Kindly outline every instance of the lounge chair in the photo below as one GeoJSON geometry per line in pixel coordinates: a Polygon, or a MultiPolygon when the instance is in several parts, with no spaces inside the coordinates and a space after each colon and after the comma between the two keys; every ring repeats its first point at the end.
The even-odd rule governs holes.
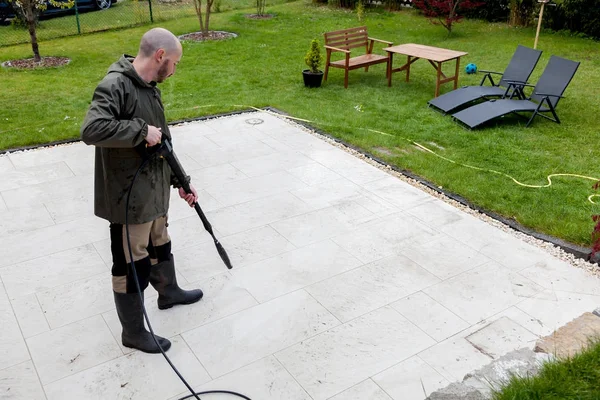
{"type": "MultiPolygon", "coordinates": [[[[539,80],[533,89],[531,96],[526,99],[517,99],[509,98],[492,100],[469,107],[452,115],[457,120],[472,129],[488,121],[511,113],[532,112],[526,126],[530,125],[534,117],[538,115],[558,123],[561,123],[555,110],[558,103],[581,63],[569,60],[556,56],[551,57],[539,80]],[[554,118],[547,116],[542,113],[551,113],[554,118]]],[[[521,82],[509,82],[510,85],[532,87],[534,86],[521,82]]]]}
{"type": "Polygon", "coordinates": [[[542,51],[532,49],[519,44],[504,73],[481,70],[485,74],[479,86],[467,86],[454,90],[429,101],[428,104],[440,110],[445,113],[451,113],[459,108],[477,100],[504,96],[507,90],[509,85],[506,81],[516,81],[527,82],[541,55],[542,51]],[[500,81],[496,84],[491,74],[501,75],[500,81]],[[492,86],[484,86],[486,79],[489,80],[492,86]]]}

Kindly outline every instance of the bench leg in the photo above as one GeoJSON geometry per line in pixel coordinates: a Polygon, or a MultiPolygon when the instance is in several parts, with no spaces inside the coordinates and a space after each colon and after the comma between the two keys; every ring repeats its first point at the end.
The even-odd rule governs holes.
{"type": "Polygon", "coordinates": [[[344,87],[347,88],[348,86],[348,75],[349,71],[346,67],[345,72],[344,83],[344,87]]]}

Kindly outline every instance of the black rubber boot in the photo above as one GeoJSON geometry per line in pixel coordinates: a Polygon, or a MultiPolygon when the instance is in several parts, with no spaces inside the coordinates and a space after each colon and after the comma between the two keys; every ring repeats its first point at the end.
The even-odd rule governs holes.
{"type": "MultiPolygon", "coordinates": [[[[113,292],[118,316],[123,329],[122,334],[122,342],[125,347],[134,348],[147,353],[160,353],[160,349],[157,346],[150,332],[147,331],[144,325],[144,318],[141,305],[141,300],[138,293],[121,293],[113,292]]],[[[171,347],[171,342],[167,339],[157,336],[156,337],[160,345],[165,352],[171,347]]]]}
{"type": "Polygon", "coordinates": [[[157,302],[158,308],[162,310],[170,308],[175,305],[182,304],[192,304],[202,299],[203,293],[200,289],[188,290],[183,290],[178,286],[176,278],[173,255],[171,254],[169,260],[160,262],[151,268],[150,277],[150,282],[159,294],[157,302]]]}

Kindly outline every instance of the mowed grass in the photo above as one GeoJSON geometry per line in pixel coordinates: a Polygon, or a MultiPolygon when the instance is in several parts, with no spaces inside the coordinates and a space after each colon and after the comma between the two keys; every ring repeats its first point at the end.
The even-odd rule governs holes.
{"type": "Polygon", "coordinates": [[[537,376],[531,377],[513,377],[508,385],[493,395],[493,400],[600,400],[600,342],[596,342],[586,350],[572,358],[553,362],[546,364],[537,376]]]}
{"type": "MultiPolygon", "coordinates": [[[[506,174],[525,184],[546,186],[548,174],[571,173],[600,179],[597,144],[599,140],[600,60],[599,43],[591,40],[542,33],[538,46],[544,53],[530,81],[536,82],[553,53],[582,63],[558,107],[562,125],[539,118],[527,130],[522,120],[513,118],[470,132],[425,104],[433,97],[435,70],[422,59],[411,66],[411,82],[405,83],[403,73],[394,75],[392,88],[387,86],[384,65],[372,66],[368,72],[360,70],[351,71],[349,89],[343,89],[343,70],[330,70],[329,80],[319,89],[304,88],[301,75],[304,57],[312,38],[322,39],[323,32],[359,25],[355,13],[299,1],[267,7],[276,18],[268,20],[255,20],[244,17],[252,8],[213,14],[210,29],[236,32],[239,38],[220,42],[184,43],[184,54],[176,75],[162,85],[163,98],[170,121],[255,107],[273,106],[299,118],[310,120],[315,127],[466,198],[475,205],[513,219],[527,227],[581,245],[589,245],[593,213],[600,213],[599,207],[588,202],[594,181],[580,178],[554,177],[550,187],[530,188],[518,185],[508,177],[487,171],[492,170],[506,174]],[[412,142],[426,146],[453,163],[424,151],[412,142]],[[460,164],[467,164],[481,169],[466,168],[460,164]]],[[[94,89],[111,63],[124,53],[135,54],[140,37],[148,26],[41,42],[42,55],[67,56],[73,61],[65,68],[33,71],[0,70],[0,148],[5,149],[77,137],[94,89]]],[[[515,29],[503,24],[491,24],[480,21],[465,21],[457,25],[452,36],[411,10],[397,12],[369,11],[363,23],[368,26],[370,36],[399,43],[418,43],[469,52],[461,64],[474,63],[481,69],[503,71],[518,44],[533,46],[535,29],[515,29]]],[[[179,34],[198,31],[197,19],[190,17],[156,24],[179,34]]],[[[31,56],[29,45],[0,48],[0,61],[31,56]]],[[[461,67],[460,85],[478,84],[482,74],[466,75],[461,67]]],[[[405,61],[396,56],[395,67],[405,61]]],[[[441,91],[446,92],[453,88],[448,83],[441,91]]],[[[448,73],[455,67],[447,65],[448,73]]]]}

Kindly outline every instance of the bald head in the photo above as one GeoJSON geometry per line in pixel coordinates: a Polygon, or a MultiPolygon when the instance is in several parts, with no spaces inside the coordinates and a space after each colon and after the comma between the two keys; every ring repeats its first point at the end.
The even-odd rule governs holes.
{"type": "Polygon", "coordinates": [[[181,44],[177,37],[167,30],[162,28],[153,28],[144,34],[141,40],[138,55],[147,58],[152,57],[159,49],[163,49],[168,54],[176,54],[181,52],[181,44]]]}

